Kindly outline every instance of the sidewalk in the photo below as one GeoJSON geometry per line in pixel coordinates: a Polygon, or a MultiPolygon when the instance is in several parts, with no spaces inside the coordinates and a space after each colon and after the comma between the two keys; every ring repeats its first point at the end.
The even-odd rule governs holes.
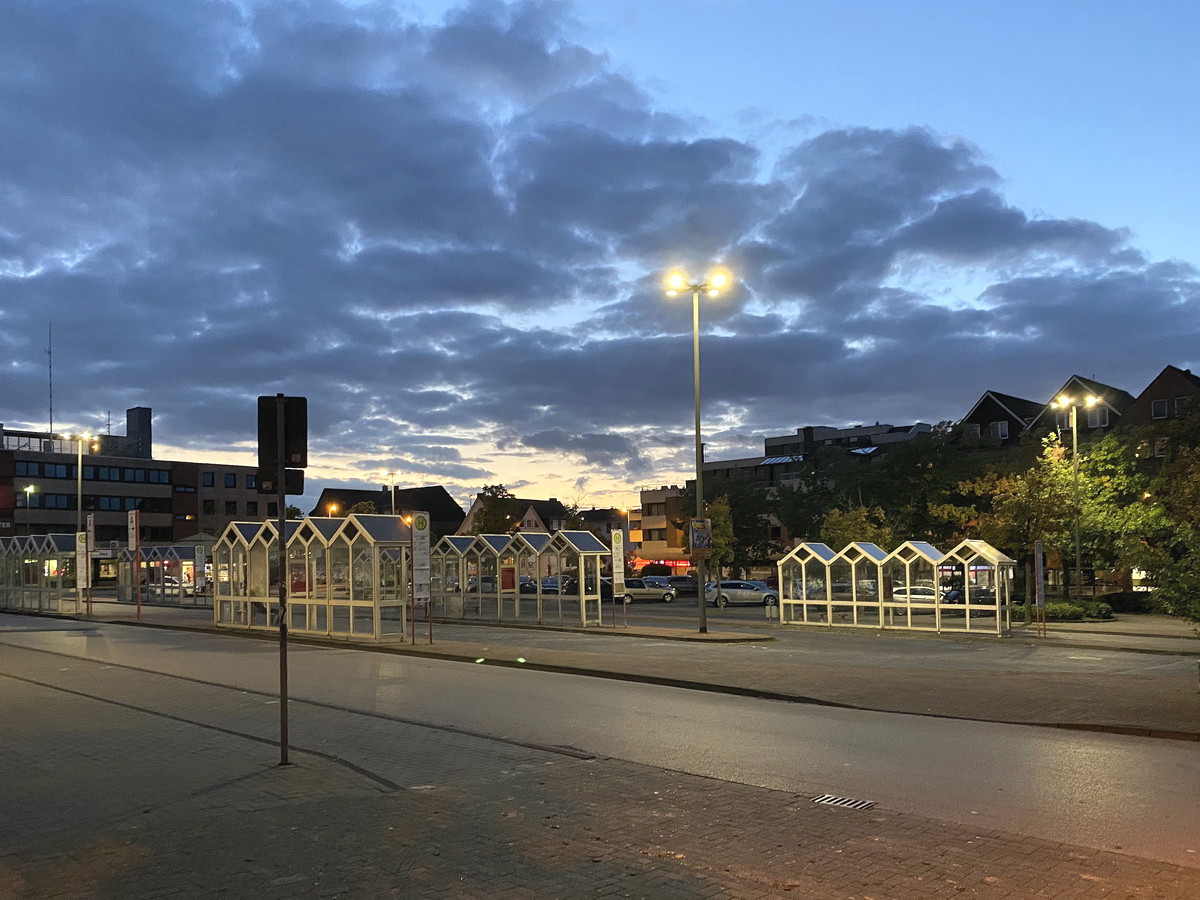
{"type": "Polygon", "coordinates": [[[0,780],[0,897],[59,898],[200,897],[367,897],[494,898],[631,897],[676,900],[716,896],[752,900],[786,896],[844,900],[964,897],[1016,900],[1032,897],[1116,897],[1188,900],[1200,895],[1200,868],[1104,849],[1085,847],[878,807],[862,810],[816,805],[809,796],[676,772],[614,759],[594,758],[424,727],[340,708],[297,702],[290,707],[297,742],[288,767],[276,767],[275,722],[259,694],[27,650],[9,650],[0,665],[7,710],[20,727],[0,729],[0,752],[8,777],[0,780]]]}
{"type": "MultiPolygon", "coordinates": [[[[420,624],[416,643],[365,645],[291,635],[293,641],[502,666],[525,667],[783,700],[910,714],[1102,731],[1200,742],[1200,638],[1186,634],[1191,625],[1164,617],[1126,617],[1102,633],[1090,622],[1074,628],[1053,622],[1048,639],[1040,639],[1022,629],[1006,640],[941,635],[803,630],[741,623],[733,628],[714,622],[707,637],[680,628],[654,627],[563,629],[500,627],[493,623],[434,622],[434,643],[430,645],[420,624]]],[[[143,607],[142,625],[215,631],[208,610],[143,607]]],[[[135,614],[132,606],[96,603],[94,620],[131,623],[135,614]]],[[[256,639],[273,640],[273,632],[255,632],[256,639]]]]}

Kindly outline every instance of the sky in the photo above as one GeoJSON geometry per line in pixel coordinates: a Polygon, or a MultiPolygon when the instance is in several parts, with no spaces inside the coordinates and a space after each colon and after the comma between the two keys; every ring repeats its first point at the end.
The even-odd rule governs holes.
{"type": "Polygon", "coordinates": [[[756,455],[764,438],[805,426],[956,421],[989,389],[1045,401],[1075,372],[1136,394],[1166,365],[1200,367],[1200,179],[1195,170],[1198,12],[1192,3],[730,0],[390,2],[241,0],[7,0],[0,12],[0,421],[10,428],[49,427],[47,331],[53,325],[54,427],[103,431],[109,412],[119,434],[127,406],[152,406],[158,458],[254,464],[256,396],[280,392],[309,398],[308,510],[323,486],[365,487],[443,484],[465,506],[482,485],[503,483],[516,494],[596,506],[636,506],[638,487],[682,483],[693,469],[691,303],[662,296],[662,273],[679,265],[698,278],[717,263],[735,274],[734,290],[701,304],[703,428],[707,459],[756,455]]]}

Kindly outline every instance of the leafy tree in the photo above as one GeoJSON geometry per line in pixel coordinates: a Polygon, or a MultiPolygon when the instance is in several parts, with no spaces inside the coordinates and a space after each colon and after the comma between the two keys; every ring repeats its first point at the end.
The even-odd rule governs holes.
{"type": "Polygon", "coordinates": [[[348,508],[343,515],[347,516],[352,514],[367,515],[374,515],[379,513],[373,501],[359,501],[348,508]]]}
{"type": "Polygon", "coordinates": [[[502,484],[485,486],[477,497],[479,504],[472,521],[471,534],[500,534],[507,533],[519,526],[518,518],[521,512],[518,501],[502,484]]]}
{"type": "Polygon", "coordinates": [[[720,582],[721,568],[730,564],[734,558],[735,541],[731,510],[727,496],[723,495],[708,503],[707,512],[712,524],[712,554],[708,563],[715,569],[714,580],[720,582]]]}
{"type": "Polygon", "coordinates": [[[1154,521],[1162,526],[1156,541],[1146,543],[1141,565],[1148,571],[1156,588],[1155,597],[1166,611],[1186,615],[1200,623],[1200,405],[1180,419],[1171,421],[1159,429],[1156,436],[1164,441],[1162,464],[1150,484],[1144,500],[1151,514],[1160,513],[1162,518],[1154,521]]]}
{"type": "Polygon", "coordinates": [[[290,504],[285,507],[285,517],[288,519],[299,519],[303,517],[303,514],[300,508],[290,504]]]}
{"type": "Polygon", "coordinates": [[[840,551],[853,542],[868,542],[876,544],[885,550],[893,550],[893,530],[883,510],[878,507],[866,507],[861,505],[848,508],[835,508],[828,511],[823,519],[820,532],[820,539],[836,551],[840,551]]]}

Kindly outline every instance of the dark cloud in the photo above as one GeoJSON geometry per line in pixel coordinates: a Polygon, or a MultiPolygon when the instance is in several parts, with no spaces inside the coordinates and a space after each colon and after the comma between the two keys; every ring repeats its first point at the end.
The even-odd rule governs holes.
{"type": "Polygon", "coordinates": [[[330,461],[332,481],[372,480],[385,467],[411,482],[445,482],[461,495],[493,481],[597,491],[674,477],[691,466],[691,298],[664,299],[660,272],[675,263],[698,275],[715,259],[738,272],[736,290],[701,303],[704,419],[709,458],[750,453],[764,436],[815,423],[934,421],[960,416],[986,387],[1041,398],[1077,370],[1137,392],[1164,363],[1197,363],[1197,273],[1184,263],[1148,261],[1121,227],[1031,215],[1003,198],[1001,177],[971,143],[920,128],[833,128],[806,119],[807,139],[772,157],[754,143],[720,134],[686,110],[661,109],[645,86],[586,42],[565,3],[476,0],[427,25],[395,3],[102,0],[13,0],[0,6],[0,192],[0,345],[6,370],[0,422],[39,425],[46,402],[45,330],[54,321],[56,420],[96,426],[111,407],[153,406],[158,441],[198,454],[253,448],[254,396],[279,391],[309,396],[313,457],[330,461]]]}

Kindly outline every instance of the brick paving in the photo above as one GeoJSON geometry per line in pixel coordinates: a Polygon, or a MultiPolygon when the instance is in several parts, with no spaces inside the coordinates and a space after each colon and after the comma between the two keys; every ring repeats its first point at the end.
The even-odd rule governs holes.
{"type": "Polygon", "coordinates": [[[0,694],[6,727],[0,729],[0,897],[67,897],[316,896],[759,898],[1094,897],[1200,897],[1200,870],[878,809],[858,811],[813,805],[807,797],[606,759],[589,759],[296,702],[290,710],[295,732],[310,745],[292,750],[293,766],[278,768],[270,700],[255,694],[8,646],[0,657],[0,694]]]}

